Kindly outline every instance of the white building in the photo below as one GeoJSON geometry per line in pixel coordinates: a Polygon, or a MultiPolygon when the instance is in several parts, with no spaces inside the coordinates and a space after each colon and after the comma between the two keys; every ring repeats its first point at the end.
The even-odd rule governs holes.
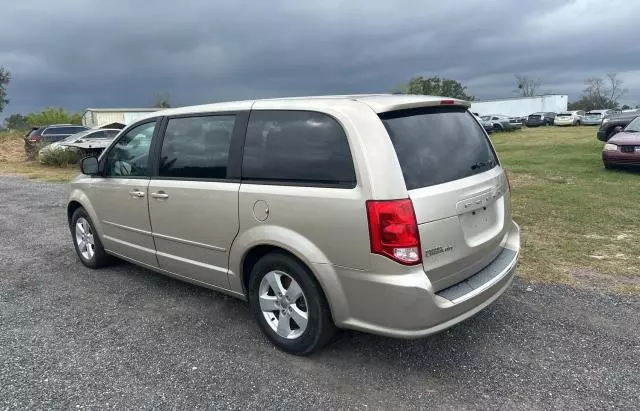
{"type": "Polygon", "coordinates": [[[133,122],[140,117],[150,112],[161,110],[160,108],[121,108],[101,109],[87,108],[82,117],[82,125],[93,128],[103,127],[107,125],[114,127],[121,124],[121,128],[133,122]]]}
{"type": "Polygon", "coordinates": [[[500,114],[512,117],[519,117],[528,115],[537,112],[552,112],[557,113],[567,111],[568,103],[568,95],[544,95],[533,97],[521,97],[491,100],[483,101],[471,102],[471,111],[480,115],[495,114],[500,114]]]}

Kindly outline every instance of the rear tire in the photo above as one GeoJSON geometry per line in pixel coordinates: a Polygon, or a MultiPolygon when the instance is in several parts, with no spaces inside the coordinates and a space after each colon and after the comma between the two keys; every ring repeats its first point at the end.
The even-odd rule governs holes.
{"type": "Polygon", "coordinates": [[[261,330],[277,348],[294,355],[307,355],[321,348],[331,341],[336,333],[329,306],[321,288],[308,269],[300,261],[281,253],[270,253],[261,258],[251,270],[248,289],[250,307],[261,330]]]}
{"type": "Polygon", "coordinates": [[[110,256],[106,254],[98,234],[90,218],[84,208],[80,207],[72,215],[70,227],[74,247],[78,256],[83,264],[89,268],[96,269],[109,265],[112,260],[110,256]]]}

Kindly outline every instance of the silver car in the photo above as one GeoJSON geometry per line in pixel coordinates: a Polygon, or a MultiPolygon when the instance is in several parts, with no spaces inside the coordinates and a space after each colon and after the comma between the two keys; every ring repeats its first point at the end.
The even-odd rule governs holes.
{"type": "Polygon", "coordinates": [[[67,215],[73,242],[81,262],[90,268],[102,268],[114,257],[248,301],[257,323],[265,334],[279,349],[298,355],[308,354],[330,342],[339,327],[403,338],[417,338],[439,332],[477,313],[501,295],[511,284],[520,249],[520,233],[511,216],[509,182],[484,129],[468,110],[468,102],[438,97],[391,95],[314,97],[247,101],[178,108],[155,112],[125,128],[99,158],[91,157],[81,160],[82,173],[72,183],[67,215]]]}
{"type": "Polygon", "coordinates": [[[582,124],[587,125],[600,125],[605,117],[613,113],[615,110],[606,109],[601,110],[592,110],[585,113],[582,120],[582,124]]]}
{"type": "Polygon", "coordinates": [[[70,149],[79,149],[87,151],[101,152],[113,139],[121,130],[117,129],[90,129],[69,136],[59,141],[54,142],[40,149],[39,156],[42,159],[47,154],[56,151],[62,151],[70,149]]]}
{"type": "Polygon", "coordinates": [[[489,122],[492,126],[493,130],[498,131],[507,131],[516,130],[522,128],[522,124],[519,119],[520,118],[510,117],[505,115],[495,114],[489,114],[481,117],[483,121],[489,122]]]}

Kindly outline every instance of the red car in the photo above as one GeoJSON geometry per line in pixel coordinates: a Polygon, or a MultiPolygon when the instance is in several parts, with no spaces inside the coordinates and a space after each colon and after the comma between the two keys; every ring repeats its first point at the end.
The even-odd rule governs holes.
{"type": "Polygon", "coordinates": [[[618,166],[640,166],[640,117],[637,117],[623,129],[618,129],[618,132],[609,139],[603,148],[602,157],[605,168],[609,169],[618,166]]]}

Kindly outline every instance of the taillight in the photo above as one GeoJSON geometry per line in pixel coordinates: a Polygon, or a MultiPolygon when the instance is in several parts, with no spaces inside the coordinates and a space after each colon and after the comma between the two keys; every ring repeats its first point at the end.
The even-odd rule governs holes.
{"type": "Polygon", "coordinates": [[[30,138],[29,136],[29,141],[32,142],[38,142],[39,140],[39,136],[31,136],[30,138]]]}
{"type": "Polygon", "coordinates": [[[441,100],[440,103],[442,105],[453,105],[455,104],[455,100],[451,100],[447,99],[448,100],[441,100]]]}
{"type": "Polygon", "coordinates": [[[369,225],[371,248],[372,253],[383,255],[399,263],[406,265],[412,265],[421,263],[420,241],[416,219],[411,199],[401,199],[388,201],[367,201],[367,209],[369,225]]]}

